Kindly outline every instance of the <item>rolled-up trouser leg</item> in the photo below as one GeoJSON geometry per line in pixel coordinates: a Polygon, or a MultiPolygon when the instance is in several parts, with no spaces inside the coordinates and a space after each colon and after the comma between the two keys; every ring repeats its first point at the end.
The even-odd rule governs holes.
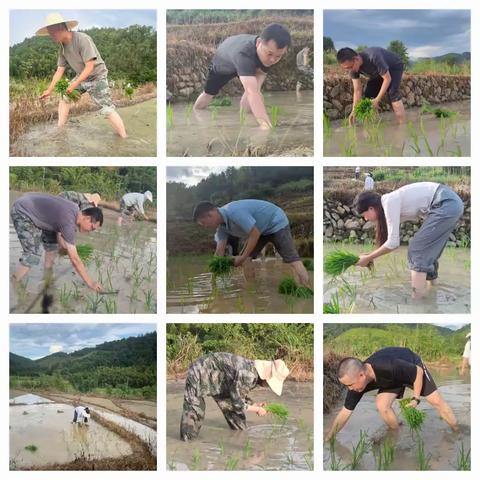
{"type": "Polygon", "coordinates": [[[442,253],[451,233],[454,229],[463,213],[463,203],[459,196],[448,187],[440,185],[436,193],[427,217],[420,228],[409,243],[408,252],[408,268],[414,271],[427,273],[427,280],[433,280],[437,278],[438,274],[438,260],[442,253]]]}
{"type": "Polygon", "coordinates": [[[184,396],[183,409],[180,427],[180,438],[184,441],[191,440],[197,438],[205,416],[205,402],[203,397],[197,396],[197,391],[195,383],[188,377],[187,378],[184,396]]]}
{"type": "Polygon", "coordinates": [[[245,430],[247,426],[245,413],[243,409],[239,411],[237,408],[233,406],[231,399],[214,396],[214,399],[221,410],[230,428],[234,430],[245,430]]]}

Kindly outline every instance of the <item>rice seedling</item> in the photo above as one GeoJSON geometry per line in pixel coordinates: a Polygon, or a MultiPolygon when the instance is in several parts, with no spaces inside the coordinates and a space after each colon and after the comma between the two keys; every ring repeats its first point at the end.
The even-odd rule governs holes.
{"type": "Polygon", "coordinates": [[[225,453],[224,443],[223,439],[220,439],[219,443],[218,441],[218,447],[221,455],[223,456],[225,453]]]}
{"type": "Polygon", "coordinates": [[[35,453],[38,449],[39,448],[35,445],[32,444],[25,446],[24,449],[32,453],[35,453]]]}
{"type": "Polygon", "coordinates": [[[285,277],[280,283],[278,287],[278,291],[280,294],[292,296],[299,298],[309,298],[313,297],[313,292],[310,288],[302,286],[298,286],[293,278],[294,277],[285,277]]]}
{"type": "Polygon", "coordinates": [[[89,313],[97,313],[100,306],[103,301],[103,297],[97,293],[94,295],[86,295],[85,299],[86,301],[86,312],[89,313]]]}
{"type": "Polygon", "coordinates": [[[225,470],[229,471],[236,470],[239,462],[239,458],[235,456],[232,455],[228,457],[225,463],[225,470]]]}
{"type": "Polygon", "coordinates": [[[252,452],[252,443],[249,437],[247,439],[243,447],[243,458],[249,458],[252,452]]]}
{"type": "Polygon", "coordinates": [[[462,441],[460,449],[457,455],[457,462],[456,469],[462,471],[470,471],[471,469],[471,452],[470,448],[466,453],[464,446],[463,442],[462,441]]]}
{"type": "Polygon", "coordinates": [[[208,266],[208,270],[215,275],[225,275],[231,273],[234,266],[234,261],[233,257],[228,257],[214,256],[209,262],[208,266]]]}
{"type": "Polygon", "coordinates": [[[446,109],[438,107],[434,107],[428,104],[423,104],[420,110],[421,114],[425,113],[429,113],[435,115],[435,117],[443,119],[446,118],[452,118],[456,116],[458,112],[456,112],[446,109]]]}
{"type": "Polygon", "coordinates": [[[211,110],[211,120],[213,124],[217,119],[218,115],[218,109],[217,107],[213,107],[211,110]]]}
{"type": "Polygon", "coordinates": [[[280,109],[278,106],[274,105],[273,105],[270,112],[271,120],[272,127],[275,128],[278,126],[278,119],[280,111],[280,109]]]}
{"type": "Polygon", "coordinates": [[[409,426],[412,432],[421,430],[426,414],[426,413],[415,408],[408,406],[412,399],[410,398],[406,398],[399,401],[401,413],[404,418],[409,426]]]}
{"type": "Polygon", "coordinates": [[[244,108],[242,107],[240,107],[239,114],[239,120],[240,126],[244,126],[246,122],[246,112],[244,108]]]}
{"type": "Polygon", "coordinates": [[[356,445],[352,445],[352,459],[350,465],[350,470],[356,470],[359,468],[362,457],[367,453],[368,449],[367,439],[367,435],[365,431],[360,430],[360,437],[358,442],[356,445]]]}
{"type": "MultiPolygon", "coordinates": [[[[77,246],[76,244],[77,253],[80,258],[84,264],[88,264],[90,261],[94,250],[92,245],[88,244],[78,244],[77,246]]],[[[101,268],[98,264],[97,269],[101,268]]]]}
{"type": "Polygon", "coordinates": [[[330,302],[326,303],[323,304],[323,313],[326,314],[339,314],[341,313],[341,309],[339,301],[338,293],[336,292],[335,294],[331,296],[330,302]]]}
{"type": "Polygon", "coordinates": [[[71,92],[67,92],[68,86],[69,88],[70,82],[63,76],[57,83],[54,88],[54,92],[61,96],[62,99],[68,101],[76,102],[82,97],[79,91],[75,89],[71,92]]]}
{"type": "Polygon", "coordinates": [[[324,139],[328,139],[330,138],[332,134],[331,123],[329,118],[324,112],[323,115],[323,127],[324,139]]]}
{"type": "Polygon", "coordinates": [[[343,470],[344,468],[341,463],[341,461],[337,459],[336,450],[336,436],[332,435],[329,440],[330,462],[330,469],[333,471],[343,470]]]}
{"type": "Polygon", "coordinates": [[[150,289],[145,292],[145,306],[146,312],[154,312],[155,308],[154,294],[153,290],[150,289]]]}
{"type": "Polygon", "coordinates": [[[351,252],[343,250],[335,250],[325,256],[324,261],[324,272],[332,276],[337,276],[343,273],[348,268],[357,264],[359,260],[359,256],[351,252]]]}
{"type": "Polygon", "coordinates": [[[377,452],[374,450],[373,452],[375,460],[376,465],[376,469],[380,471],[385,470],[389,470],[394,460],[394,446],[389,440],[385,440],[380,446],[377,452]]]}
{"type": "Polygon", "coordinates": [[[431,458],[431,454],[427,454],[425,453],[424,444],[423,440],[418,435],[417,440],[417,455],[418,469],[421,471],[426,471],[431,469],[431,465],[430,462],[431,458]]]}
{"type": "Polygon", "coordinates": [[[188,103],[185,110],[185,116],[188,124],[190,123],[190,119],[193,109],[193,104],[192,102],[188,102],[188,103]]]}
{"type": "Polygon", "coordinates": [[[416,155],[420,155],[421,149],[419,143],[419,137],[413,124],[410,120],[407,124],[407,129],[409,134],[413,141],[413,145],[410,145],[410,146],[416,155]]]}
{"type": "Polygon", "coordinates": [[[115,299],[104,299],[105,310],[107,314],[113,314],[117,313],[117,305],[115,299]]]}
{"type": "Polygon", "coordinates": [[[71,293],[66,284],[65,283],[60,291],[59,297],[60,301],[60,302],[62,306],[65,310],[68,310],[71,296],[71,293]]]}
{"type": "Polygon", "coordinates": [[[210,102],[209,107],[219,107],[230,106],[232,105],[232,101],[230,97],[226,96],[227,97],[218,97],[213,100],[210,102]]]}
{"type": "Polygon", "coordinates": [[[373,103],[371,99],[367,98],[362,98],[355,106],[354,110],[356,118],[363,123],[364,122],[372,121],[376,116],[376,112],[373,107],[373,103]]]}
{"type": "Polygon", "coordinates": [[[174,113],[172,104],[169,103],[166,108],[166,117],[167,129],[171,129],[174,125],[174,113]]]}
{"type": "Polygon", "coordinates": [[[302,262],[305,267],[307,271],[313,271],[314,269],[314,263],[312,259],[304,259],[302,262]]]}
{"type": "Polygon", "coordinates": [[[426,133],[422,117],[420,117],[420,130],[427,150],[429,154],[429,156],[433,157],[434,155],[433,150],[428,140],[427,133],[426,133]]]}
{"type": "Polygon", "coordinates": [[[269,403],[264,407],[267,412],[272,415],[272,417],[283,422],[287,421],[289,416],[289,411],[287,407],[285,405],[277,403],[269,403]]]}
{"type": "Polygon", "coordinates": [[[124,88],[124,92],[125,94],[129,100],[133,100],[132,99],[135,89],[131,84],[132,83],[127,83],[124,88]]]}
{"type": "Polygon", "coordinates": [[[198,470],[200,466],[201,459],[201,455],[199,449],[197,448],[195,448],[193,452],[192,458],[190,466],[191,471],[192,470],[198,470]]]}

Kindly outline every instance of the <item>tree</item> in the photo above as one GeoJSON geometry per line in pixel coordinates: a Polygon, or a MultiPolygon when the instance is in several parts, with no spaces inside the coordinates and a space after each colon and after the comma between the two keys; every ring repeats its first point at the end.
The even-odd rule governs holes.
{"type": "Polygon", "coordinates": [[[387,48],[387,50],[398,55],[402,60],[402,61],[406,67],[409,63],[409,59],[407,51],[407,47],[404,45],[402,41],[396,40],[392,40],[394,41],[391,41],[387,48]]]}
{"type": "Polygon", "coordinates": [[[325,37],[324,35],[323,40],[323,51],[336,51],[333,40],[329,37],[325,37]]]}
{"type": "Polygon", "coordinates": [[[366,45],[359,45],[356,49],[357,53],[358,52],[364,51],[367,48],[369,47],[366,45]]]}

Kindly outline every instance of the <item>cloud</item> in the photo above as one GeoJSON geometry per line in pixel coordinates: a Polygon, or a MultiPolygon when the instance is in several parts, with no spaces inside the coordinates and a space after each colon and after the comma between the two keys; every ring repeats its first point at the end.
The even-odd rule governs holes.
{"type": "Polygon", "coordinates": [[[227,169],[229,167],[167,167],[167,181],[170,182],[183,183],[189,186],[193,186],[197,184],[201,181],[206,178],[210,175],[214,173],[218,174],[227,169]]]}
{"type": "Polygon", "coordinates": [[[54,344],[52,345],[51,345],[49,349],[49,353],[54,354],[52,353],[57,353],[63,351],[63,347],[62,345],[54,344]]]}
{"type": "Polygon", "coordinates": [[[433,45],[424,45],[424,46],[409,48],[408,53],[409,57],[414,58],[434,57],[442,54],[443,50],[443,46],[433,45]]]}

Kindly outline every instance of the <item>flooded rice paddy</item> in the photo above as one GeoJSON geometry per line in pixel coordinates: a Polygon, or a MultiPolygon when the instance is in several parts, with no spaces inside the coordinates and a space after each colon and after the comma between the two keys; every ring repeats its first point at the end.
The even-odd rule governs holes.
{"type": "Polygon", "coordinates": [[[264,97],[267,108],[271,115],[271,107],[278,107],[278,126],[270,131],[261,130],[251,114],[240,114],[239,97],[232,98],[232,106],[211,107],[201,111],[192,111],[192,104],[176,103],[167,115],[167,156],[269,156],[273,155],[306,156],[313,156],[313,91],[302,91],[298,96],[293,92],[265,92],[264,97]]]}
{"type": "Polygon", "coordinates": [[[420,108],[407,109],[407,124],[399,125],[392,112],[385,112],[381,114],[381,122],[375,126],[363,126],[358,124],[354,127],[345,126],[343,121],[333,121],[324,126],[324,156],[470,156],[470,102],[441,103],[440,107],[458,113],[450,118],[438,118],[431,114],[420,114],[420,108]]]}
{"type": "MultiPolygon", "coordinates": [[[[108,294],[98,294],[89,289],[75,271],[67,256],[58,256],[53,271],[53,281],[48,284],[47,294],[52,296],[48,313],[156,313],[156,271],[157,267],[156,256],[156,224],[149,222],[135,222],[118,227],[116,223],[119,214],[113,211],[104,209],[104,225],[97,231],[89,233],[77,233],[76,244],[91,244],[95,250],[87,266],[90,276],[101,284],[108,294]]],[[[40,264],[32,269],[19,285],[10,280],[10,312],[15,313],[37,313],[42,312],[43,293],[45,288],[43,257],[40,264]]],[[[22,254],[22,249],[10,218],[10,270],[11,276],[18,265],[18,261],[22,254]]]]}
{"type": "Polygon", "coordinates": [[[290,416],[285,426],[273,425],[271,415],[261,417],[247,412],[248,429],[244,431],[230,430],[220,410],[212,398],[206,397],[206,415],[198,439],[185,443],[179,439],[179,429],[182,410],[184,381],[168,381],[167,386],[167,469],[172,470],[313,470],[313,383],[304,383],[286,382],[281,397],[276,396],[270,389],[258,387],[249,393],[255,402],[281,402],[289,408],[290,416]]]}
{"type": "MultiPolygon", "coordinates": [[[[375,267],[373,271],[359,267],[351,267],[342,275],[334,279],[324,274],[324,303],[334,302],[338,301],[341,313],[469,313],[471,304],[470,291],[470,248],[446,248],[439,260],[439,276],[434,285],[430,286],[428,292],[424,298],[416,300],[411,299],[410,274],[407,264],[407,246],[402,246],[396,250],[375,260],[375,267]]],[[[350,244],[341,247],[347,250],[358,254],[372,251],[372,246],[350,244]]],[[[331,243],[324,243],[324,256],[339,247],[331,243]]]]}
{"type": "MultiPolygon", "coordinates": [[[[453,410],[460,428],[458,432],[454,432],[439,416],[436,410],[424,399],[418,408],[427,414],[420,435],[424,443],[426,456],[429,460],[431,470],[458,470],[457,458],[463,445],[465,453],[470,450],[471,435],[470,430],[470,396],[471,392],[469,376],[459,376],[455,368],[437,369],[429,367],[441,394],[453,410]]],[[[417,445],[407,425],[402,425],[399,431],[389,431],[379,416],[375,406],[375,392],[368,392],[362,399],[344,428],[338,434],[336,438],[335,454],[336,468],[349,470],[352,459],[352,448],[359,442],[360,431],[367,432],[368,438],[367,452],[363,455],[357,469],[362,470],[377,470],[379,466],[374,456],[379,454],[379,447],[388,441],[394,448],[394,459],[389,470],[418,470],[417,445]]],[[[332,457],[329,444],[325,442],[323,458],[324,469],[332,470],[332,457]]],[[[324,432],[328,431],[335,416],[343,405],[340,401],[338,406],[332,413],[324,415],[324,432]]],[[[406,389],[405,397],[411,396],[413,391],[406,389]]],[[[393,407],[398,415],[399,409],[398,404],[393,407]]]]}
{"type": "Polygon", "coordinates": [[[156,157],[156,135],[157,131],[156,122],[156,98],[141,103],[116,109],[124,121],[128,136],[125,140],[115,134],[108,120],[95,112],[91,112],[70,117],[65,127],[61,129],[56,128],[56,119],[47,123],[34,124],[27,132],[20,136],[12,146],[12,150],[16,156],[37,157],[86,157],[90,156],[127,157],[156,157]]]}
{"type": "MultiPolygon", "coordinates": [[[[291,268],[279,259],[268,257],[262,260],[256,260],[252,262],[255,269],[255,279],[246,281],[242,268],[236,268],[231,275],[214,278],[212,274],[208,272],[208,262],[211,257],[205,256],[180,256],[167,258],[167,313],[313,313],[313,298],[305,299],[279,294],[277,290],[282,279],[287,276],[291,276],[291,268]]],[[[311,287],[313,288],[313,272],[309,272],[310,276],[311,287]]]]}

